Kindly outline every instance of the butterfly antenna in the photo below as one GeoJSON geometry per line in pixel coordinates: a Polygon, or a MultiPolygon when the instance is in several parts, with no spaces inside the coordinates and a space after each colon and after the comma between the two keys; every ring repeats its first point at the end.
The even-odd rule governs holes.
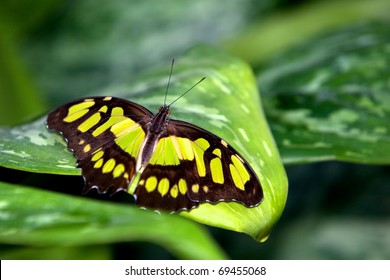
{"type": "Polygon", "coordinates": [[[190,91],[196,86],[204,80],[207,78],[205,77],[204,77],[197,82],[190,88],[178,97],[167,106],[169,107],[178,100],[190,91]]]}
{"type": "Polygon", "coordinates": [[[164,105],[166,104],[166,100],[169,87],[170,83],[173,70],[174,62],[176,60],[172,59],[172,61],[170,71],[169,77],[167,85],[166,90],[164,101],[164,105]]]}

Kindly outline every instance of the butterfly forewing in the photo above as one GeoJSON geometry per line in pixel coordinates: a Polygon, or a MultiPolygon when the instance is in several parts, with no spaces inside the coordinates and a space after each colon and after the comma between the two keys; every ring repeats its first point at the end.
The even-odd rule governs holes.
{"type": "Polygon", "coordinates": [[[112,97],[95,97],[75,101],[60,107],[49,114],[47,122],[49,128],[60,131],[68,142],[68,146],[74,153],[85,180],[85,191],[95,187],[101,192],[127,190],[136,173],[140,172],[139,180],[133,193],[139,206],[148,208],[175,211],[192,209],[203,202],[237,201],[248,207],[258,205],[264,196],[259,180],[250,166],[236,150],[219,137],[201,128],[186,122],[171,119],[166,123],[158,123],[162,131],[156,136],[155,132],[157,123],[153,123],[153,114],[144,107],[126,100],[112,97]],[[136,171],[137,161],[144,148],[144,139],[153,139],[157,141],[151,146],[153,152],[146,165],[136,171]]]}
{"type": "Polygon", "coordinates": [[[145,108],[137,104],[121,99],[109,97],[96,97],[77,100],[60,107],[53,111],[48,115],[47,122],[48,127],[59,131],[67,141],[69,147],[74,153],[77,158],[78,167],[80,167],[85,180],[85,192],[95,187],[100,192],[105,192],[109,190],[115,191],[123,189],[127,190],[129,184],[135,173],[135,166],[138,149],[145,135],[142,126],[152,117],[152,113],[145,108]]]}

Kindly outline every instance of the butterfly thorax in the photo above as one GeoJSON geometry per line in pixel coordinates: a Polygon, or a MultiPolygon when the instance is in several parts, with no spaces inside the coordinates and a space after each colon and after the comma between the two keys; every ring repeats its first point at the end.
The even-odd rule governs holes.
{"type": "Polygon", "coordinates": [[[148,163],[155,150],[158,141],[165,132],[166,134],[166,128],[168,124],[169,120],[169,115],[170,113],[169,106],[165,105],[160,108],[158,113],[151,118],[149,122],[145,126],[145,130],[147,131],[146,136],[142,144],[137,162],[136,170],[142,172],[148,163]]]}
{"type": "Polygon", "coordinates": [[[165,105],[161,107],[160,106],[159,112],[151,118],[150,122],[148,123],[149,127],[148,129],[148,133],[155,134],[160,134],[164,131],[165,131],[167,125],[169,121],[169,117],[170,113],[169,106],[165,105]]]}

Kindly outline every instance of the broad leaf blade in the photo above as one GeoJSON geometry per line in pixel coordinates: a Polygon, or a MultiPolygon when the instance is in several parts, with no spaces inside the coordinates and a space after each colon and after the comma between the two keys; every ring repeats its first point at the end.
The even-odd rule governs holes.
{"type": "Polygon", "coordinates": [[[55,246],[62,247],[84,245],[103,244],[126,241],[148,241],[162,246],[179,258],[194,259],[220,259],[225,257],[220,249],[201,228],[194,223],[177,216],[169,215],[163,215],[150,211],[141,210],[134,207],[101,202],[29,188],[19,185],[13,185],[0,182],[0,206],[1,210],[0,221],[0,243],[51,247],[55,246]]]}
{"type": "Polygon", "coordinates": [[[363,163],[383,164],[390,163],[390,101],[389,97],[390,45],[388,39],[390,35],[387,23],[371,23],[347,28],[304,44],[284,54],[259,73],[259,83],[265,93],[265,102],[267,106],[267,114],[284,162],[291,163],[313,162],[323,160],[339,160],[363,163]]]}
{"type": "Polygon", "coordinates": [[[47,128],[45,123],[46,117],[43,117],[33,122],[25,125],[8,128],[0,128],[0,135],[1,139],[0,146],[0,165],[4,167],[20,170],[34,172],[73,175],[78,175],[82,173],[76,168],[74,156],[69,152],[61,136],[50,132],[47,128]]]}
{"type": "MultiPolygon", "coordinates": [[[[252,166],[261,181],[265,196],[264,201],[257,207],[249,209],[238,203],[220,203],[216,205],[204,204],[199,208],[189,212],[180,212],[185,216],[206,224],[247,233],[259,240],[264,240],[268,235],[271,228],[279,218],[284,207],[287,193],[287,178],[277,150],[263,114],[254,76],[250,68],[244,63],[236,58],[217,50],[205,47],[197,47],[178,60],[175,69],[167,101],[173,100],[189,88],[202,77],[207,76],[206,80],[174,104],[171,108],[173,118],[187,121],[200,126],[216,134],[224,139],[244,156],[252,166]]],[[[80,174],[77,169],[72,168],[72,157],[66,149],[64,140],[57,134],[49,131],[45,128],[43,118],[32,124],[0,132],[8,137],[0,149],[0,155],[6,151],[7,159],[4,166],[34,171],[64,174],[80,174]],[[21,150],[30,155],[35,154],[29,157],[30,163],[26,163],[19,154],[21,150]],[[34,155],[43,152],[42,146],[50,154],[46,159],[44,155],[38,158],[34,155]],[[17,134],[24,144],[16,143],[11,136],[17,134]],[[23,133],[23,131],[34,127],[34,133],[23,133]],[[38,135],[39,141],[29,135],[38,135]]],[[[156,112],[163,102],[169,68],[169,63],[164,69],[160,69],[147,74],[132,85],[109,89],[101,94],[127,98],[139,103],[156,112]]]]}

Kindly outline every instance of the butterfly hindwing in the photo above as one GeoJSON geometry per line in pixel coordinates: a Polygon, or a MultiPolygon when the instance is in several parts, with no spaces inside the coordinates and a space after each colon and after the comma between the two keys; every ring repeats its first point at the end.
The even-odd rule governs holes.
{"type": "Polygon", "coordinates": [[[110,97],[96,97],[77,100],[60,107],[50,113],[47,119],[47,124],[49,128],[59,131],[65,138],[69,147],[74,153],[77,158],[78,167],[80,167],[85,180],[85,186],[84,191],[88,191],[92,188],[97,188],[99,192],[115,191],[120,190],[127,190],[129,184],[135,173],[135,169],[137,150],[144,137],[145,133],[142,128],[143,124],[148,121],[153,114],[145,108],[137,104],[121,99],[110,97]]]}
{"type": "Polygon", "coordinates": [[[131,180],[135,174],[135,168],[136,162],[135,158],[131,156],[118,147],[115,143],[111,143],[105,145],[96,152],[85,158],[78,160],[78,167],[82,168],[82,173],[85,183],[84,192],[87,192],[93,188],[96,188],[100,193],[113,192],[121,190],[127,190],[131,180]],[[103,148],[105,152],[102,151],[103,148]]]}
{"type": "Polygon", "coordinates": [[[186,188],[187,181],[183,180],[178,175],[184,172],[190,173],[189,169],[185,171],[186,167],[181,165],[171,166],[173,165],[148,165],[142,173],[137,187],[134,194],[138,205],[147,208],[152,209],[167,210],[171,212],[175,212],[181,210],[188,210],[198,206],[199,202],[190,200],[186,188]]]}
{"type": "Polygon", "coordinates": [[[151,208],[175,211],[194,208],[202,202],[216,203],[222,201],[237,201],[249,207],[257,205],[263,198],[262,189],[255,173],[249,165],[237,151],[216,135],[189,123],[170,119],[167,129],[167,135],[161,138],[158,143],[154,155],[140,177],[140,183],[135,192],[139,204],[151,208]]]}

